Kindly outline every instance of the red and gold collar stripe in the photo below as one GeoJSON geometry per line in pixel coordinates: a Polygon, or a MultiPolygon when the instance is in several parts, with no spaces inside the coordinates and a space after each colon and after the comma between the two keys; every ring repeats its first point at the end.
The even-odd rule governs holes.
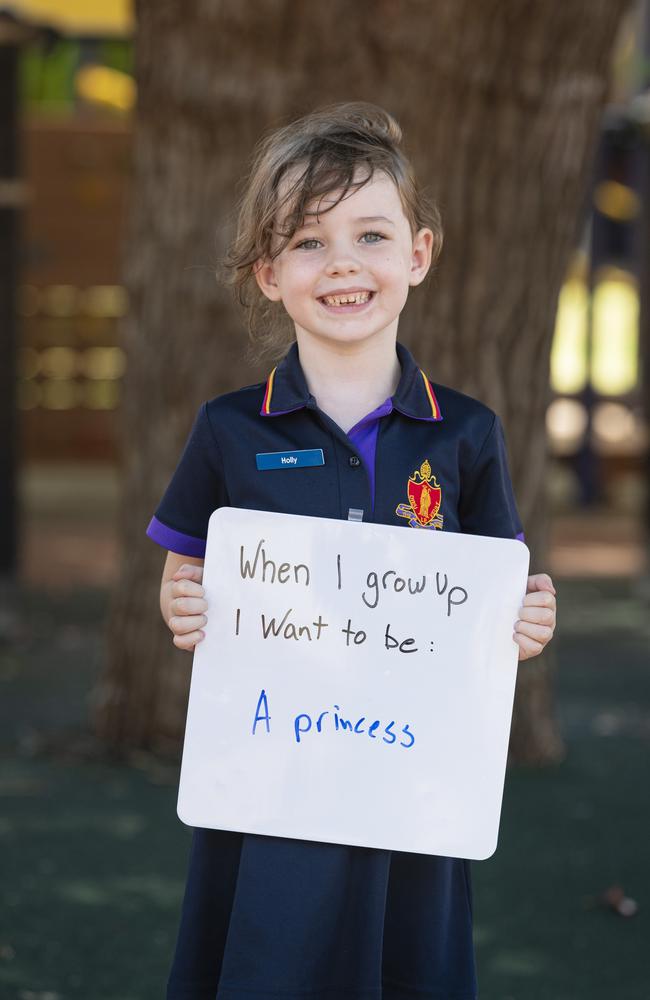
{"type": "Polygon", "coordinates": [[[271,372],[268,378],[261,414],[267,415],[271,412],[270,408],[272,395],[274,378],[277,367],[277,365],[271,372]]]}
{"type": "Polygon", "coordinates": [[[430,383],[423,371],[419,369],[425,387],[432,412],[433,419],[441,419],[441,413],[440,408],[430,383]]]}

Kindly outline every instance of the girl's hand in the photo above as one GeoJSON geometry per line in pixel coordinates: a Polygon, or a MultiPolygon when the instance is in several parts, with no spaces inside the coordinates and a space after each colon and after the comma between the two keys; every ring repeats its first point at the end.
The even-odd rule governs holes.
{"type": "Polygon", "coordinates": [[[556,601],[554,584],[548,574],[536,574],[528,577],[527,592],[519,612],[520,617],[515,624],[513,637],[519,646],[519,662],[539,655],[552,636],[556,622],[556,601]]]}
{"type": "Polygon", "coordinates": [[[204,613],[208,606],[204,596],[204,590],[202,586],[203,566],[182,564],[176,571],[167,585],[169,589],[169,601],[168,608],[170,616],[167,622],[168,626],[174,635],[173,642],[179,649],[190,651],[205,637],[201,627],[207,623],[207,617],[204,613]]]}

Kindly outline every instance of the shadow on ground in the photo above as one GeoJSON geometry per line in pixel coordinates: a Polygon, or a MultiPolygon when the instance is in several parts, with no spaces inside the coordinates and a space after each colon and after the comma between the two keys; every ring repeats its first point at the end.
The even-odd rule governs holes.
{"type": "MultiPolygon", "coordinates": [[[[83,731],[92,687],[102,664],[102,621],[106,605],[106,591],[85,589],[65,595],[29,590],[14,595],[0,619],[0,786],[5,804],[0,817],[1,873],[4,901],[0,934],[0,999],[8,1000],[161,1000],[173,945],[190,835],[175,816],[177,767],[144,755],[120,766],[95,757],[83,731]]],[[[650,737],[650,616],[632,581],[566,581],[560,585],[558,708],[569,754],[563,764],[541,771],[512,768],[507,776],[499,846],[492,860],[474,864],[475,929],[482,1000],[645,1000],[650,997],[647,944],[650,939],[650,863],[647,850],[650,804],[647,792],[650,737]],[[640,904],[637,915],[626,919],[601,903],[602,892],[617,883],[640,904]]]]}

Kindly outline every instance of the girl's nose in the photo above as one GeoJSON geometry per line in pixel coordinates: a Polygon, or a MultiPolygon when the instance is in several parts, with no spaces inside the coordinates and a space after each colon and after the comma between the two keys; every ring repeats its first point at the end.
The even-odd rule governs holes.
{"type": "Polygon", "coordinates": [[[353,254],[343,249],[339,249],[333,253],[327,262],[326,269],[327,273],[333,276],[343,274],[357,273],[360,268],[359,262],[353,254]]]}

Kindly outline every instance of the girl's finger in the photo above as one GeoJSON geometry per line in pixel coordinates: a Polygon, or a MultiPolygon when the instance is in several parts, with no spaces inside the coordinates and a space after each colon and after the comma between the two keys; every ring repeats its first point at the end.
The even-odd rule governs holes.
{"type": "Polygon", "coordinates": [[[177,635],[186,635],[195,630],[199,629],[207,623],[207,617],[204,615],[188,615],[184,616],[174,616],[170,619],[168,624],[171,631],[177,635]]]}
{"type": "Polygon", "coordinates": [[[198,597],[176,597],[171,600],[169,607],[171,615],[186,615],[199,614],[207,611],[208,605],[205,599],[198,597]]]}
{"type": "Polygon", "coordinates": [[[201,584],[203,575],[203,566],[188,564],[184,564],[175,571],[172,577],[175,581],[183,578],[192,580],[201,584]]]}
{"type": "Polygon", "coordinates": [[[199,598],[204,596],[204,588],[197,582],[185,578],[181,578],[172,582],[171,592],[175,598],[186,596],[187,597],[199,598]]]}
{"type": "Polygon", "coordinates": [[[535,574],[528,577],[527,590],[528,592],[541,591],[548,591],[555,595],[556,591],[553,582],[550,576],[544,572],[540,574],[535,574]]]}
{"type": "Polygon", "coordinates": [[[518,613],[521,620],[538,624],[553,626],[555,623],[555,610],[549,607],[525,605],[520,608],[518,613]]]}
{"type": "Polygon", "coordinates": [[[513,636],[519,647],[519,661],[524,660],[540,654],[544,648],[542,644],[533,639],[523,635],[516,634],[513,636]]]}
{"type": "Polygon", "coordinates": [[[548,626],[535,624],[520,620],[515,623],[514,633],[516,637],[520,635],[534,640],[544,645],[549,641],[553,633],[553,629],[548,626]]]}
{"type": "Polygon", "coordinates": [[[543,607],[555,609],[557,604],[555,595],[548,591],[539,591],[526,594],[522,602],[523,606],[534,607],[543,607]]]}
{"type": "Polygon", "coordinates": [[[178,648],[187,651],[192,651],[197,644],[204,639],[205,635],[202,631],[198,630],[185,635],[174,635],[173,640],[173,644],[178,648]]]}

